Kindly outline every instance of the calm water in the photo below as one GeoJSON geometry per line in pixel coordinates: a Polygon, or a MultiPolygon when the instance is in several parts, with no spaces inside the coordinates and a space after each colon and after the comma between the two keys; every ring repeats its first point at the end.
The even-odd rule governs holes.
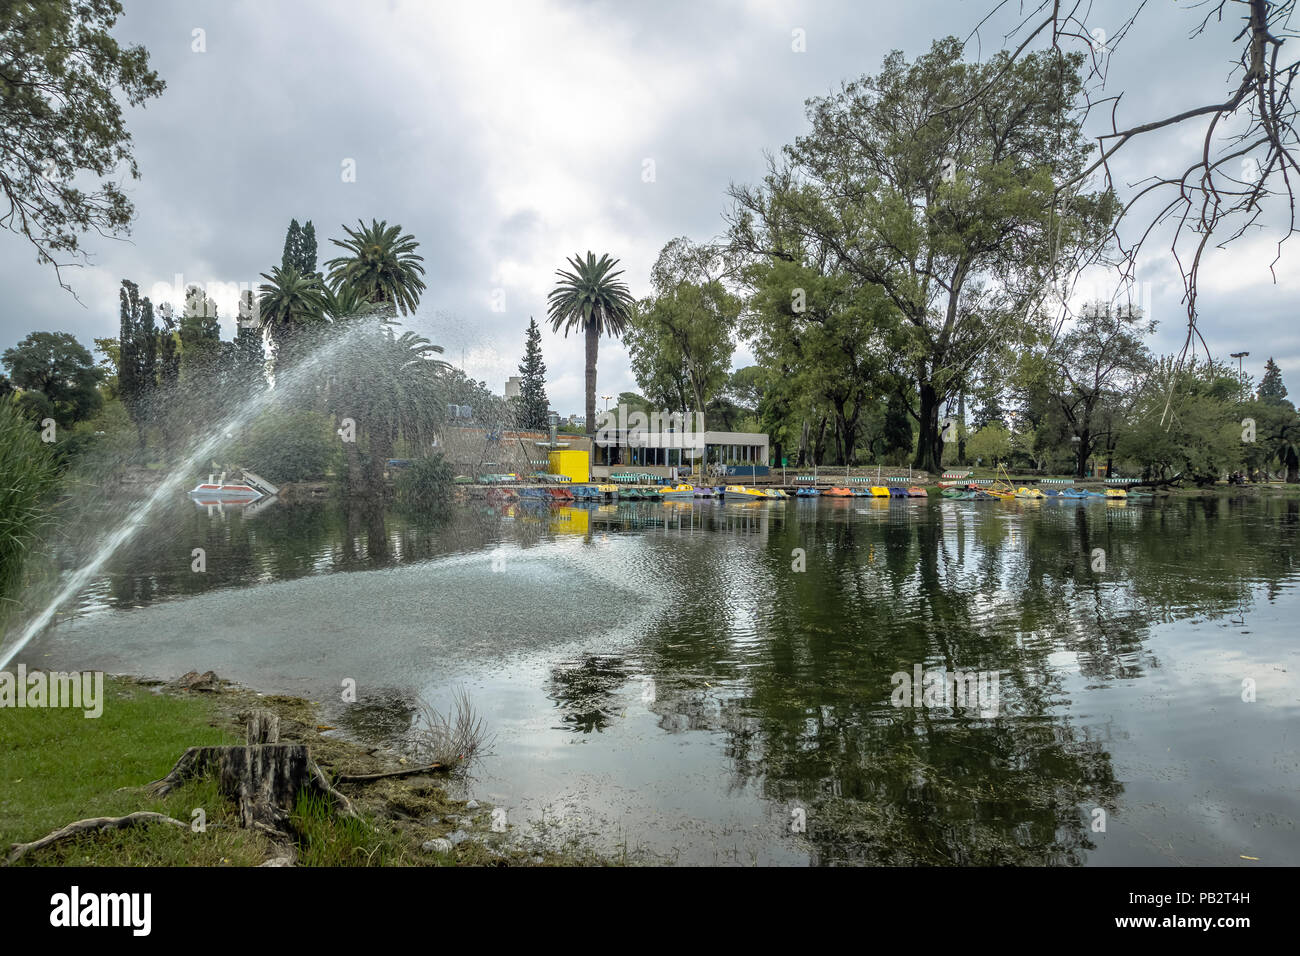
{"type": "Polygon", "coordinates": [[[1299,864],[1300,710],[1296,545],[1300,500],[1192,500],[1115,504],[848,500],[724,505],[712,502],[503,509],[468,503],[441,520],[311,505],[211,514],[182,499],[110,565],[76,609],[22,655],[29,666],[94,668],[165,677],[207,668],[258,689],[323,699],[329,719],[353,735],[386,742],[404,730],[417,694],[443,706],[463,683],[495,732],[495,746],[466,785],[474,797],[507,808],[510,822],[524,831],[540,821],[608,849],[622,844],[679,863],[798,864],[1299,864]],[[994,706],[893,706],[894,676],[919,667],[997,674],[994,706]],[[359,703],[344,705],[340,686],[355,680],[359,703]],[[207,571],[191,571],[193,548],[205,548],[207,571]]]}

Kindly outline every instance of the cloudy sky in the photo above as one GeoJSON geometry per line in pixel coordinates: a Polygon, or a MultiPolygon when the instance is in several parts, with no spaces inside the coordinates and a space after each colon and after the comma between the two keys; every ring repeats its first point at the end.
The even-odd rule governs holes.
{"type": "MultiPolygon", "coordinates": [[[[803,101],[877,68],[892,48],[919,56],[940,33],[968,36],[992,0],[668,2],[430,2],[426,0],[126,0],[118,39],[145,45],[168,88],[161,98],[127,114],[143,179],[129,183],[138,214],[130,243],[88,238],[90,265],[67,273],[83,305],[61,289],[20,238],[0,234],[0,281],[6,291],[0,349],[39,329],[72,331],[89,347],[93,337],[117,335],[117,284],[127,276],[149,291],[192,282],[251,287],[279,260],[289,218],[314,221],[324,261],[342,224],[375,218],[399,223],[422,244],[428,289],[411,326],[446,348],[447,357],[500,392],[519,359],[528,316],[544,317],[546,295],[566,257],[589,249],[621,258],[633,294],[644,295],[656,252],[675,235],[703,241],[722,234],[726,186],[759,179],[764,156],[804,132],[803,101]]],[[[1297,246],[1279,266],[1276,285],[1268,269],[1276,234],[1261,234],[1210,260],[1202,277],[1201,329],[1217,354],[1248,349],[1247,369],[1257,376],[1271,353],[1300,396],[1300,340],[1295,331],[1297,246]]],[[[1114,52],[1109,89],[1125,92],[1120,115],[1139,122],[1222,96],[1234,23],[1188,40],[1196,16],[1168,0],[1158,3],[1114,52]]],[[[1186,314],[1172,261],[1158,246],[1142,267],[1139,300],[1161,324],[1156,347],[1168,351],[1181,345],[1186,314]]],[[[552,404],[565,414],[583,409],[583,343],[545,331],[544,346],[552,404]]],[[[1131,149],[1121,170],[1133,182],[1196,147],[1200,133],[1189,129],[1131,149]]],[[[602,341],[598,393],[636,390],[621,346],[602,341]]],[[[1112,35],[1127,4],[1096,3],[1088,22],[1112,35]]],[[[985,28],[970,57],[986,57],[1002,43],[1002,20],[985,28]]],[[[233,335],[234,294],[219,291],[224,334],[233,335]]]]}

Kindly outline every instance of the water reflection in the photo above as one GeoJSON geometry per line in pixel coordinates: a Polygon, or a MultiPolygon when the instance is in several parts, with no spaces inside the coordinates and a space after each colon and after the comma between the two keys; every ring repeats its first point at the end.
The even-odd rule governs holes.
{"type": "MultiPolygon", "coordinates": [[[[706,821],[742,816],[760,858],[880,864],[1080,864],[1105,843],[1097,817],[1140,820],[1143,840],[1173,843],[1164,826],[1206,848],[1228,839],[1226,825],[1208,825],[1194,807],[1217,796],[1296,863],[1296,830],[1274,823],[1272,796],[1295,790],[1295,765],[1275,760],[1295,711],[1294,650],[1283,622],[1296,616],[1294,551],[1300,512],[1297,500],[1191,499],[1141,503],[900,501],[848,499],[811,502],[466,503],[438,516],[346,508],[329,502],[210,514],[183,501],[109,564],[105,579],[82,599],[85,607],[126,609],[333,573],[407,568],[423,598],[443,614],[477,595],[462,643],[493,668],[506,634],[523,633],[509,648],[539,661],[535,690],[550,711],[538,723],[517,694],[483,698],[529,738],[503,747],[499,773],[522,801],[564,798],[560,782],[544,793],[524,765],[541,751],[577,779],[653,778],[638,797],[706,821]],[[951,706],[893,707],[893,674],[927,670],[997,672],[999,697],[995,716],[951,706]],[[601,645],[628,602],[641,602],[635,628],[617,649],[601,645]],[[1231,709],[1244,673],[1267,690],[1252,710],[1231,709]],[[1161,761],[1177,753],[1198,754],[1195,775],[1161,761]],[[1149,819],[1133,806],[1135,788],[1161,811],[1149,819]],[[190,571],[193,547],[207,549],[207,573],[190,571]],[[1159,775],[1191,780],[1152,797],[1159,775]],[[577,642],[552,653],[535,635],[577,642]],[[790,830],[794,811],[806,814],[806,833],[790,830]],[[1244,760],[1253,775],[1249,793],[1239,786],[1244,760]],[[720,811],[718,794],[742,810],[720,811]]],[[[304,650],[316,629],[348,630],[366,649],[387,702],[353,714],[351,732],[386,735],[410,718],[410,691],[446,684],[440,654],[412,643],[413,633],[353,620],[357,591],[344,586],[297,605],[304,650]]],[[[324,653],[299,654],[304,681],[337,687],[337,663],[324,653]]],[[[1133,836],[1118,859],[1153,862],[1133,836]]]]}

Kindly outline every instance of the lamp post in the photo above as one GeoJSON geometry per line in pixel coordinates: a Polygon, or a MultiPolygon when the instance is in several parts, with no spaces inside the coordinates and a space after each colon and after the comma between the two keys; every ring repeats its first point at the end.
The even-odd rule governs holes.
{"type": "Polygon", "coordinates": [[[605,411],[608,411],[608,404],[610,400],[614,397],[610,395],[604,395],[600,397],[602,397],[605,401],[605,411]]]}
{"type": "Polygon", "coordinates": [[[1242,352],[1230,353],[1230,357],[1237,358],[1239,362],[1239,380],[1241,383],[1242,389],[1244,392],[1244,373],[1242,360],[1250,355],[1250,352],[1246,351],[1240,351],[1242,352]]]}

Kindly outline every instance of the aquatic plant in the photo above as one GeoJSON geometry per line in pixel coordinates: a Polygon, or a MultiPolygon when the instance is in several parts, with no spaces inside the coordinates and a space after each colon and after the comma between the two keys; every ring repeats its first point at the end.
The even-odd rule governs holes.
{"type": "Polygon", "coordinates": [[[490,746],[494,737],[489,735],[483,720],[474,708],[464,687],[459,687],[453,693],[452,705],[446,714],[439,712],[433,705],[422,699],[418,703],[418,713],[412,725],[413,747],[417,761],[429,764],[439,763],[450,768],[467,762],[490,746]]]}

